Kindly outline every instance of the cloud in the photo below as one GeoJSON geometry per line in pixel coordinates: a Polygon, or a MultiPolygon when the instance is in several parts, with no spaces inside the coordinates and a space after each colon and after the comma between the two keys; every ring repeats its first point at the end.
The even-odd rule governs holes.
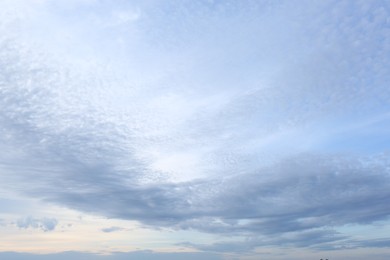
{"type": "Polygon", "coordinates": [[[365,247],[384,248],[389,248],[390,246],[390,239],[386,238],[382,239],[375,239],[359,241],[351,241],[352,246],[346,246],[349,248],[353,247],[356,248],[365,247]]]}
{"type": "Polygon", "coordinates": [[[242,241],[229,241],[223,242],[223,241],[211,244],[204,244],[182,243],[181,245],[190,247],[209,252],[220,252],[224,253],[228,252],[233,253],[249,253],[259,246],[276,246],[300,248],[300,247],[319,248],[324,245],[328,246],[328,242],[342,244],[347,237],[343,236],[332,230],[309,230],[311,231],[297,232],[291,232],[283,234],[277,237],[266,237],[268,236],[261,237],[248,237],[242,241]]]}
{"type": "MultiPolygon", "coordinates": [[[[124,5],[124,13],[116,13],[120,8],[93,1],[81,4],[37,5],[21,1],[17,4],[7,3],[0,23],[0,141],[3,147],[0,156],[1,181],[4,187],[14,187],[21,194],[70,208],[111,218],[135,220],[154,228],[166,227],[177,230],[196,230],[216,234],[257,238],[245,250],[264,245],[285,245],[303,247],[338,241],[345,238],[334,229],[349,223],[368,224],[389,218],[390,179],[388,154],[390,94],[388,87],[389,50],[390,38],[387,28],[388,7],[385,3],[352,1],[323,3],[286,1],[272,4],[249,2],[245,4],[178,3],[174,6],[166,3],[124,5]],[[94,26],[92,16],[110,24],[110,31],[94,26]],[[71,9],[90,19],[68,16],[71,9]],[[18,12],[20,6],[31,6],[31,11],[18,12]],[[140,17],[133,10],[140,10],[140,17]]],[[[19,228],[39,228],[45,231],[53,230],[57,223],[54,219],[25,218],[18,221],[19,228]]],[[[217,251],[231,246],[225,244],[203,245],[206,250],[217,251]]],[[[110,232],[120,229],[112,227],[101,231],[110,232]]]]}
{"type": "Polygon", "coordinates": [[[324,251],[330,251],[347,249],[368,248],[390,248],[389,238],[371,239],[365,239],[357,240],[341,234],[332,230],[319,230],[313,230],[301,232],[291,232],[283,234],[278,237],[255,237],[248,237],[244,240],[238,241],[233,240],[229,241],[221,241],[216,243],[208,244],[180,243],[179,245],[192,248],[203,251],[221,253],[250,253],[259,246],[281,246],[287,248],[309,248],[313,250],[324,251]]]}
{"type": "Polygon", "coordinates": [[[103,232],[108,233],[119,231],[127,230],[125,228],[117,227],[112,226],[114,227],[105,228],[101,229],[103,232]]]}
{"type": "Polygon", "coordinates": [[[326,243],[318,245],[312,247],[318,250],[335,250],[346,249],[367,248],[389,248],[390,246],[390,242],[388,238],[381,238],[377,239],[366,239],[362,240],[352,239],[345,239],[345,240],[334,243],[326,243]]]}
{"type": "Polygon", "coordinates": [[[40,229],[45,232],[52,231],[57,227],[58,222],[56,219],[52,218],[46,218],[38,219],[30,216],[28,217],[22,218],[17,220],[16,225],[20,228],[25,229],[29,228],[40,229]]]}

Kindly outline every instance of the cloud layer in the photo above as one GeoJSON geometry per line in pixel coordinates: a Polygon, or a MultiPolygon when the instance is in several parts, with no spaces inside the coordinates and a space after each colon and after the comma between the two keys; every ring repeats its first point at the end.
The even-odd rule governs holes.
{"type": "MultiPolygon", "coordinates": [[[[288,245],[302,247],[319,247],[335,241],[348,244],[349,238],[333,230],[347,224],[367,224],[388,220],[390,191],[389,131],[390,127],[389,55],[390,33],[388,29],[390,5],[380,1],[328,1],[314,3],[310,1],[268,1],[220,2],[143,3],[120,1],[114,6],[105,1],[58,2],[42,1],[4,1],[0,24],[0,140],[3,148],[0,154],[1,188],[12,187],[18,193],[75,209],[112,218],[135,220],[152,227],[168,227],[174,229],[190,229],[231,236],[242,236],[251,241],[243,247],[248,250],[263,245],[288,245]]],[[[19,227],[39,227],[46,231],[55,229],[56,221],[25,219],[17,223],[19,227]]],[[[378,244],[386,246],[386,240],[380,240],[378,244]]],[[[365,241],[353,243],[363,247],[365,241]]],[[[102,231],[116,231],[114,227],[102,231]]],[[[216,244],[204,248],[224,246],[216,244]]]]}

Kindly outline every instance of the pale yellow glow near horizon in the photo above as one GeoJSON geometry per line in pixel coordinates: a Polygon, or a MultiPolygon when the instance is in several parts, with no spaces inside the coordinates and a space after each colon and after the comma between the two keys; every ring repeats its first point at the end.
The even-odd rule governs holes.
{"type": "Polygon", "coordinates": [[[38,210],[34,206],[35,210],[31,216],[35,218],[54,218],[58,220],[58,224],[54,230],[45,232],[38,228],[19,228],[16,223],[19,218],[29,216],[25,214],[0,214],[0,219],[3,219],[3,224],[0,228],[0,252],[9,251],[44,254],[49,253],[54,253],[66,251],[75,251],[108,254],[114,252],[127,252],[139,250],[151,250],[161,252],[193,252],[197,250],[177,245],[178,243],[188,241],[196,241],[199,243],[209,243],[216,240],[216,235],[205,234],[195,231],[177,231],[170,229],[156,229],[148,228],[135,221],[112,219],[87,214],[72,210],[51,205],[44,204],[45,207],[38,210]],[[103,232],[104,228],[118,227],[119,230],[112,232],[103,232]]]}

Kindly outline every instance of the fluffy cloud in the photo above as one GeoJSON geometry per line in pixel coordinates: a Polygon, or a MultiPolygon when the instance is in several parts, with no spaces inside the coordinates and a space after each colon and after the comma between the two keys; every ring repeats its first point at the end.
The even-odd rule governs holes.
{"type": "Polygon", "coordinates": [[[25,229],[30,228],[40,229],[44,231],[45,232],[49,231],[53,231],[56,227],[58,223],[57,219],[51,218],[44,218],[40,219],[29,216],[24,218],[18,219],[16,223],[17,227],[25,229]]]}

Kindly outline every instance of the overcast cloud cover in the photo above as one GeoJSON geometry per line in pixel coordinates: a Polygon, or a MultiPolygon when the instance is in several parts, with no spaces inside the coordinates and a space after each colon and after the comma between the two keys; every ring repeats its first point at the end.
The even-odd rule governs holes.
{"type": "MultiPolygon", "coordinates": [[[[35,209],[12,203],[29,199],[109,219],[135,221],[147,229],[160,230],[174,246],[194,251],[195,259],[244,258],[285,259],[278,250],[296,249],[296,255],[289,255],[289,259],[312,259],[305,252],[342,259],[370,256],[370,259],[386,259],[390,253],[390,203],[390,5],[388,1],[212,1],[208,1],[0,0],[0,222],[1,236],[7,236],[7,226],[53,233],[66,224],[35,209]],[[195,239],[171,239],[170,232],[193,231],[217,236],[216,240],[200,243],[195,239]],[[19,218],[7,221],[11,212],[19,218]],[[266,257],[259,252],[267,247],[266,257]]],[[[191,259],[190,255],[137,251],[125,257],[142,254],[133,259],[155,259],[191,259]]],[[[104,233],[131,232],[127,229],[113,224],[95,229],[104,233]]],[[[37,259],[33,254],[0,253],[7,254],[7,259],[37,259]]],[[[122,259],[123,255],[117,253],[101,259],[122,259]]],[[[73,259],[84,259],[84,254],[74,252],[73,259]]],[[[56,254],[49,259],[63,259],[64,254],[56,254]]],[[[30,252],[21,246],[20,252],[30,252]]]]}

